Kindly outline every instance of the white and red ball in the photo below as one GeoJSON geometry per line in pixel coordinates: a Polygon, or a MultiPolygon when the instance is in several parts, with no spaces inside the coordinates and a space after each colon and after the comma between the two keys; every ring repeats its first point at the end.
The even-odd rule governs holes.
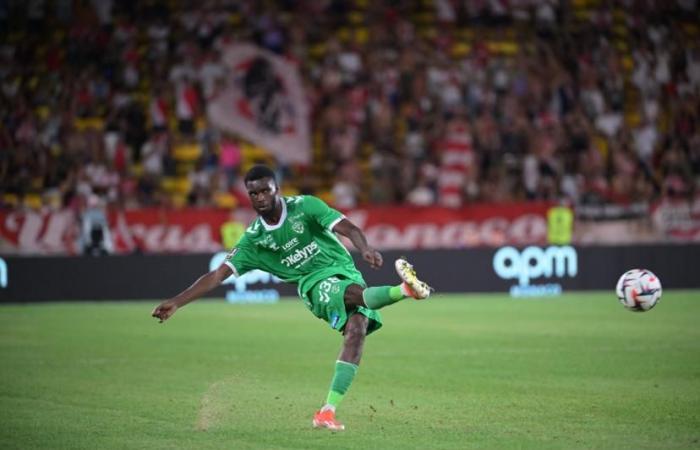
{"type": "Polygon", "coordinates": [[[627,309],[638,312],[644,312],[650,310],[660,301],[662,293],[662,289],[660,281],[658,277],[650,271],[645,269],[633,269],[626,272],[619,278],[616,288],[616,292],[618,299],[627,309]]]}

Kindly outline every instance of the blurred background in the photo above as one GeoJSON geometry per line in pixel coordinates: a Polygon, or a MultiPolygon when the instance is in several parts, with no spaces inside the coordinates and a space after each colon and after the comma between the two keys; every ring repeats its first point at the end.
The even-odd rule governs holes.
{"type": "MultiPolygon", "coordinates": [[[[62,264],[46,255],[77,256],[130,255],[142,262],[161,254],[193,254],[188,274],[205,271],[211,254],[232,247],[252,215],[241,176],[254,163],[267,163],[276,170],[286,195],[315,194],[346,213],[379,249],[430,259],[430,251],[448,252],[450,258],[480,255],[490,276],[496,250],[505,246],[536,248],[547,258],[522,260],[542,276],[569,275],[579,288],[606,288],[627,266],[648,263],[673,276],[697,261],[700,232],[700,18],[696,1],[569,0],[275,1],[212,1],[6,0],[0,2],[0,242],[7,279],[41,263],[62,264]],[[581,251],[599,251],[606,264],[583,264],[581,251]],[[606,268],[611,276],[585,275],[590,266],[606,268]],[[570,253],[552,256],[549,247],[574,251],[575,265],[570,253]]],[[[28,286],[13,292],[6,280],[2,298],[18,301],[31,297],[28,286]]],[[[452,283],[450,290],[468,291],[475,285],[452,283]]],[[[694,286],[693,276],[677,286],[694,286]]],[[[506,258],[507,268],[521,263],[506,258]]]]}

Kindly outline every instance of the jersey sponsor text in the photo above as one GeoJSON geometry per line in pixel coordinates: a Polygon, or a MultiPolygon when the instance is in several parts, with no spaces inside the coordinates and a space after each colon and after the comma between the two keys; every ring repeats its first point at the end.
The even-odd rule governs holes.
{"type": "Polygon", "coordinates": [[[280,261],[287,267],[289,267],[300,262],[302,263],[298,265],[301,265],[320,252],[320,249],[318,245],[314,240],[311,243],[307,245],[300,249],[297,249],[295,252],[284,258],[280,261]]]}

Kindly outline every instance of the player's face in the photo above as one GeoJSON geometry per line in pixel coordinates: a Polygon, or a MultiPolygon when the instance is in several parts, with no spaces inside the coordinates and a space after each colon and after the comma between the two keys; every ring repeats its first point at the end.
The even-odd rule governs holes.
{"type": "Polygon", "coordinates": [[[267,215],[274,211],[277,204],[278,192],[278,188],[274,180],[270,178],[262,178],[262,179],[250,181],[245,184],[254,209],[259,215],[267,215]]]}

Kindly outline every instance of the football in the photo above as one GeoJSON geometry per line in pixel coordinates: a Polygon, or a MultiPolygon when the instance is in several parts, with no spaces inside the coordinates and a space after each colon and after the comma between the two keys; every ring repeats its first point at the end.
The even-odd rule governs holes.
{"type": "Polygon", "coordinates": [[[662,292],[661,284],[659,279],[655,274],[648,270],[644,269],[633,269],[626,272],[619,278],[616,288],[616,292],[618,299],[627,309],[637,312],[643,312],[648,311],[654,307],[660,300],[662,292]]]}

